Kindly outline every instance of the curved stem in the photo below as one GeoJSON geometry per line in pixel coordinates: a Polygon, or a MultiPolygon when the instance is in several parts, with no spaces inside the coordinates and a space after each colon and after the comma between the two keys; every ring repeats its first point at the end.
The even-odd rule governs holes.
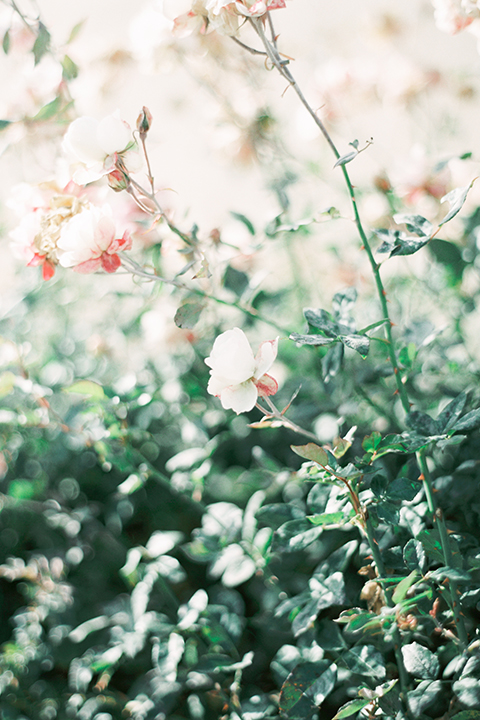
{"type": "Polygon", "coordinates": [[[186,291],[190,293],[222,305],[230,307],[234,307],[245,315],[251,318],[268,324],[275,328],[284,335],[289,335],[290,331],[286,328],[278,324],[275,320],[271,320],[263,316],[255,310],[241,305],[238,302],[225,300],[198,288],[189,286],[184,283],[173,278],[169,279],[147,271],[130,258],[126,256],[122,256],[122,265],[127,272],[131,274],[154,282],[166,284],[186,291]]]}
{"type": "MultiPolygon", "coordinates": [[[[349,194],[353,210],[355,223],[362,245],[366,252],[374,277],[383,316],[386,339],[389,345],[389,359],[393,369],[397,390],[405,413],[410,412],[410,405],[399,367],[396,352],[393,335],[391,330],[392,326],[389,314],[386,294],[380,274],[380,266],[376,261],[362,223],[358,209],[354,188],[345,165],[340,165],[349,194]]],[[[256,18],[251,18],[251,23],[258,35],[272,64],[295,91],[299,99],[316,124],[337,160],[340,158],[340,154],[328,131],[323,123],[306,99],[292,74],[284,61],[282,61],[275,45],[268,40],[264,31],[262,21],[256,18]]],[[[273,38],[274,33],[271,19],[269,16],[269,22],[273,38]]]]}

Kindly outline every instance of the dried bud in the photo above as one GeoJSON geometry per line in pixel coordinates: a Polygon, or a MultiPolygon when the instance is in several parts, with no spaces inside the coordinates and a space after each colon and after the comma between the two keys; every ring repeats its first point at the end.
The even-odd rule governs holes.
{"type": "Polygon", "coordinates": [[[136,124],[137,129],[141,135],[145,136],[147,134],[151,127],[153,119],[152,115],[148,109],[144,105],[142,110],[137,119],[136,124]]]}

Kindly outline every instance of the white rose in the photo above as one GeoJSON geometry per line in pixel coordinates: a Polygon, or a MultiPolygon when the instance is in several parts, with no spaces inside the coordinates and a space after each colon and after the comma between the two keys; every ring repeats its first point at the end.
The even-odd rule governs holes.
{"type": "Polygon", "coordinates": [[[262,343],[255,357],[248,341],[242,330],[238,328],[234,328],[223,333],[215,340],[211,354],[204,362],[210,367],[210,378],[207,389],[209,393],[220,398],[222,405],[225,409],[233,409],[237,414],[251,410],[255,405],[259,396],[273,395],[278,390],[278,383],[266,373],[271,367],[277,355],[278,339],[262,343]]]}

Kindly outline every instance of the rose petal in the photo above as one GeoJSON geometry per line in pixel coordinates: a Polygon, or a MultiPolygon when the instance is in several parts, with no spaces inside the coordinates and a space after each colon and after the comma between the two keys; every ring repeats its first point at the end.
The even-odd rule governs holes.
{"type": "Polygon", "coordinates": [[[249,343],[243,331],[238,328],[234,328],[223,333],[215,339],[211,354],[204,362],[211,368],[211,374],[224,378],[228,380],[228,385],[236,385],[252,378],[255,370],[255,360],[249,343]]]}
{"type": "Polygon", "coordinates": [[[112,273],[116,271],[121,265],[121,261],[118,255],[116,254],[111,255],[107,253],[103,253],[101,257],[101,264],[103,269],[108,273],[112,273]]]}
{"type": "Polygon", "coordinates": [[[274,340],[266,341],[261,344],[255,358],[255,365],[254,378],[257,379],[266,373],[271,367],[277,355],[278,347],[278,337],[274,340]]]}
{"type": "Polygon", "coordinates": [[[255,381],[255,383],[259,396],[262,397],[273,395],[278,391],[278,384],[276,380],[268,374],[264,374],[258,381],[255,381]]]}
{"type": "Polygon", "coordinates": [[[258,396],[257,389],[252,381],[248,381],[237,385],[228,387],[223,389],[220,395],[220,399],[223,407],[226,409],[232,409],[238,414],[252,410],[255,405],[258,396]]]}

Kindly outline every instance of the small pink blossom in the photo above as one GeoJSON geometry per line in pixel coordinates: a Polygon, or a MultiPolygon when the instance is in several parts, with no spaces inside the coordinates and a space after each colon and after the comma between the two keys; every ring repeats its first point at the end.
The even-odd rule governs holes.
{"type": "Polygon", "coordinates": [[[59,261],[63,267],[70,267],[75,271],[81,273],[90,273],[102,269],[109,273],[115,272],[122,263],[117,252],[131,249],[131,239],[127,232],[120,238],[116,238],[115,226],[107,208],[91,207],[72,218],[63,230],[58,246],[60,252],[59,261]]]}
{"type": "Polygon", "coordinates": [[[222,34],[230,36],[236,35],[243,21],[249,17],[264,18],[269,10],[284,8],[286,4],[285,0],[193,0],[190,9],[175,17],[173,29],[174,34],[182,37],[196,31],[204,33],[215,30],[222,34]]]}
{"type": "Polygon", "coordinates": [[[233,409],[237,414],[249,411],[255,406],[258,398],[275,394],[278,389],[277,381],[267,373],[276,358],[279,339],[263,342],[260,347],[255,357],[243,330],[235,328],[225,332],[218,336],[214,343],[211,354],[204,362],[210,367],[210,378],[207,389],[210,394],[220,398],[222,405],[225,409],[233,409]]]}

